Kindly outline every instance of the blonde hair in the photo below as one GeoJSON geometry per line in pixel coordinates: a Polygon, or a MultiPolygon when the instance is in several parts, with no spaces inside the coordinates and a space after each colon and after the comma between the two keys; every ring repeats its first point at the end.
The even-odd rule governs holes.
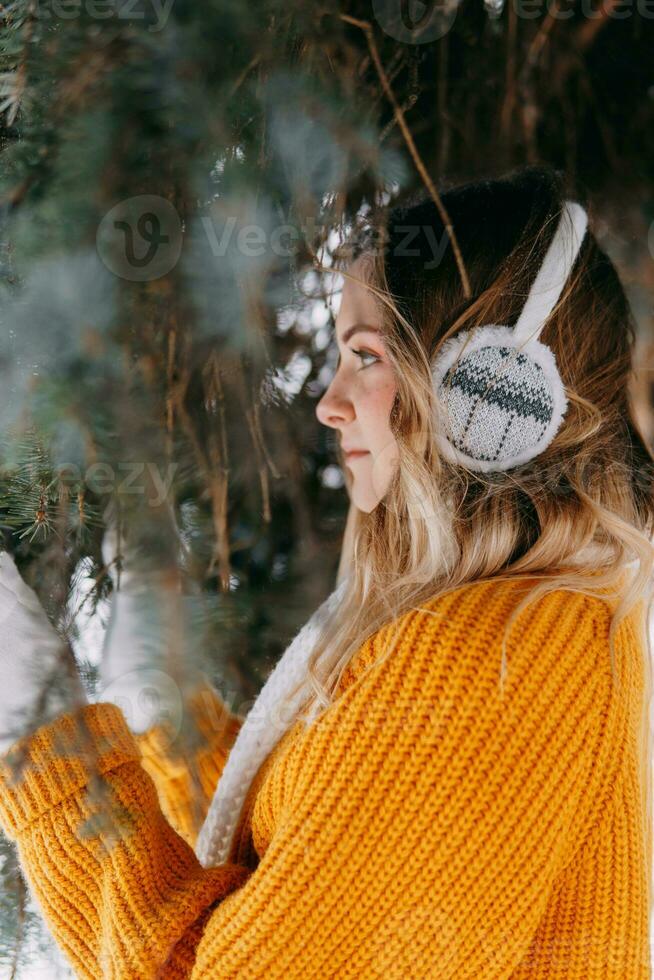
{"type": "MultiPolygon", "coordinates": [[[[621,621],[630,614],[643,651],[644,692],[639,743],[651,900],[652,814],[650,703],[653,689],[649,630],[652,596],[654,505],[652,482],[654,459],[635,422],[628,393],[633,374],[634,325],[626,297],[612,264],[589,231],[570,279],[540,339],[553,350],[566,385],[569,408],[554,442],[533,462],[506,472],[485,474],[447,463],[438,453],[434,436],[435,410],[429,363],[442,343],[459,330],[487,323],[514,323],[555,227],[565,195],[559,175],[544,168],[525,168],[499,180],[470,183],[443,195],[469,272],[473,297],[464,298],[451,249],[436,269],[426,270],[419,257],[404,265],[389,248],[394,232],[385,235],[383,249],[360,248],[362,277],[342,272],[372,291],[378,303],[386,354],[395,371],[398,389],[390,420],[399,448],[399,463],[386,493],[370,514],[351,508],[340,575],[349,578],[343,599],[325,624],[307,667],[312,692],[303,719],[308,724],[331,703],[346,665],[370,635],[426,601],[466,585],[487,580],[538,580],[513,611],[503,638],[503,663],[509,629],[524,607],[551,591],[563,589],[616,600],[608,639],[614,676],[615,635],[621,621]],[[504,215],[508,226],[494,237],[493,221],[504,215]],[[480,229],[478,219],[483,215],[491,227],[480,229]],[[634,563],[634,575],[625,575],[626,566],[634,563]]],[[[422,201],[395,213],[395,221],[441,230],[440,218],[431,202],[422,201]]],[[[395,639],[390,633],[384,657],[392,655],[395,639]]],[[[342,466],[349,489],[349,470],[342,466]]]]}

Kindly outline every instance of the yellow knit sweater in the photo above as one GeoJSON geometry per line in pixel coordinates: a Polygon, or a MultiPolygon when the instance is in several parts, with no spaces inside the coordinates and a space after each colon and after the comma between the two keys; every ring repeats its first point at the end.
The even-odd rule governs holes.
{"type": "Polygon", "coordinates": [[[508,674],[502,699],[498,687],[503,626],[523,592],[516,583],[484,582],[435,598],[386,626],[364,643],[343,676],[336,700],[312,728],[296,721],[264,762],[249,792],[228,864],[202,868],[191,849],[239,722],[210,691],[198,691],[190,706],[203,742],[188,766],[157,728],[135,739],[118,707],[102,702],[62,716],[16,743],[0,760],[0,826],[17,844],[21,866],[51,931],[81,978],[212,978],[376,978],[635,980],[650,978],[647,885],[635,737],[642,686],[642,653],[630,618],[618,630],[616,666],[621,688],[612,683],[608,641],[609,602],[561,589],[526,607],[508,637],[508,674]],[[399,644],[386,662],[377,661],[392,630],[400,629],[399,644]],[[10,763],[24,749],[28,763],[14,782],[10,763]]]}

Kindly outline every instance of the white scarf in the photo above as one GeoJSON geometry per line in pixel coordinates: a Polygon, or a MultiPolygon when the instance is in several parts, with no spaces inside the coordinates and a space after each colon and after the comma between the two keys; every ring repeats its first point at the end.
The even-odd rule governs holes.
{"type": "Polygon", "coordinates": [[[306,673],[307,661],[319,637],[324,622],[343,596],[347,581],[345,577],[307,621],[286,649],[264,684],[241,727],[220,777],[205,819],[196,841],[195,853],[204,868],[213,867],[225,862],[228,858],[243,805],[253,779],[261,765],[285,732],[292,726],[310,690],[306,673]],[[304,682],[296,695],[290,699],[289,693],[304,678],[304,682]]]}

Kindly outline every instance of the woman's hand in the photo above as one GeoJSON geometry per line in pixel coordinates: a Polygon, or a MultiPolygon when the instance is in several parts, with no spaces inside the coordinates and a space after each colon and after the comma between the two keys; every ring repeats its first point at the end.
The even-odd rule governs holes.
{"type": "Polygon", "coordinates": [[[87,702],[81,679],[69,669],[75,664],[73,656],[65,640],[60,637],[50,622],[36,594],[22,578],[10,553],[3,550],[0,554],[0,753],[4,753],[16,740],[66,711],[87,702]]]}

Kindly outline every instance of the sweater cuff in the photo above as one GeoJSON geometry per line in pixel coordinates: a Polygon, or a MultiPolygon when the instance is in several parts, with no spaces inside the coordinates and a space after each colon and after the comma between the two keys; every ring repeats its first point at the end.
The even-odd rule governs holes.
{"type": "Polygon", "coordinates": [[[102,775],[125,763],[140,760],[139,749],[119,707],[109,702],[100,702],[87,705],[62,715],[16,741],[9,750],[0,756],[0,826],[9,839],[16,839],[27,826],[66,798],[78,793],[98,774],[102,775]]]}

